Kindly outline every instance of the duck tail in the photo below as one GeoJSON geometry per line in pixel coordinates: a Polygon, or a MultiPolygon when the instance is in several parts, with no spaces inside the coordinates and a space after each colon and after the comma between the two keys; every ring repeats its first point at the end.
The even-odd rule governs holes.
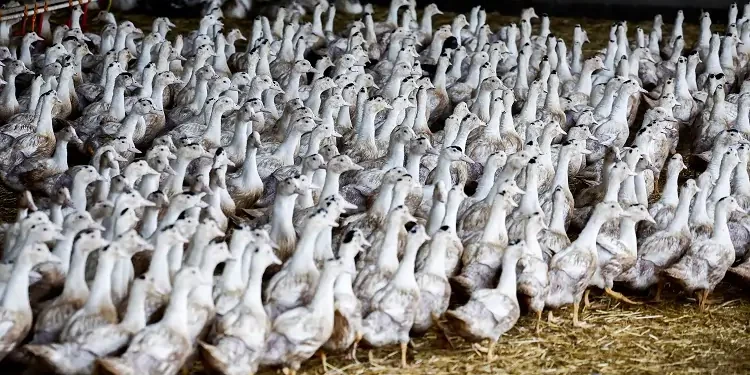
{"type": "Polygon", "coordinates": [[[554,269],[549,271],[549,278],[550,282],[548,292],[545,301],[545,305],[551,308],[558,308],[568,304],[573,304],[573,294],[570,288],[573,282],[570,278],[563,270],[554,269]]]}
{"type": "Polygon", "coordinates": [[[451,333],[459,335],[467,339],[466,333],[471,331],[471,328],[469,324],[466,316],[460,312],[455,310],[448,310],[442,315],[445,320],[445,325],[451,333]]]}
{"type": "Polygon", "coordinates": [[[664,270],[663,271],[663,275],[666,277],[671,279],[684,286],[685,285],[684,281],[690,276],[690,271],[687,265],[683,262],[679,262],[664,270]]]}
{"type": "Polygon", "coordinates": [[[624,283],[629,289],[640,290],[646,289],[658,281],[655,267],[653,263],[639,258],[636,261],[634,265],[625,271],[616,278],[615,281],[624,283]]]}
{"type": "Polygon", "coordinates": [[[93,354],[83,350],[79,350],[77,345],[73,344],[57,344],[39,345],[29,344],[24,347],[24,351],[34,358],[41,360],[52,369],[59,373],[69,374],[70,373],[81,373],[83,368],[90,366],[95,358],[93,354]]]}
{"type": "Polygon", "coordinates": [[[199,340],[198,347],[201,359],[205,366],[214,370],[220,373],[226,373],[227,371],[229,360],[224,351],[220,350],[218,346],[211,345],[199,340]]]}
{"type": "Polygon", "coordinates": [[[97,369],[96,373],[103,375],[107,374],[110,375],[136,375],[137,373],[127,362],[119,358],[110,357],[106,358],[102,358],[97,360],[97,369]]]}

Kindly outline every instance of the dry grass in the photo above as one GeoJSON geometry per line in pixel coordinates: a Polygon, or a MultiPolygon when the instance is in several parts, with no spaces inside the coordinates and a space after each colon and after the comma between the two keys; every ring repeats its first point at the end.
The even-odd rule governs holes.
{"type": "MultiPolygon", "coordinates": [[[[541,334],[535,334],[533,317],[525,316],[503,338],[496,348],[497,360],[487,364],[483,348],[470,345],[459,339],[452,339],[453,348],[433,332],[422,338],[415,338],[409,353],[410,369],[399,369],[399,349],[395,347],[374,350],[375,363],[367,363],[367,348],[360,351],[360,365],[341,356],[329,356],[329,373],[373,375],[380,374],[547,374],[580,374],[584,373],[631,374],[740,373],[750,372],[748,321],[750,317],[750,301],[740,289],[725,282],[718,287],[713,296],[724,301],[702,313],[697,311],[694,300],[673,291],[665,291],[663,303],[633,306],[616,303],[605,296],[592,298],[593,305],[582,313],[582,318],[592,324],[593,328],[581,329],[571,327],[569,308],[557,314],[565,319],[559,324],[544,323],[541,334]]],[[[610,21],[552,18],[552,31],[570,41],[574,25],[580,23],[587,30],[592,43],[587,46],[587,54],[605,47],[610,21]]],[[[9,220],[14,214],[12,196],[3,190],[0,194],[4,207],[0,208],[0,216],[9,220]]],[[[312,359],[303,366],[301,374],[324,374],[320,359],[312,359]]],[[[488,21],[494,29],[503,24],[516,20],[515,16],[488,14],[488,21]]],[[[191,29],[197,24],[195,19],[172,19],[181,33],[191,29]]],[[[226,28],[239,27],[247,36],[251,25],[249,21],[226,20],[226,28]]],[[[145,29],[150,27],[151,17],[128,15],[129,19],[145,29]]],[[[695,40],[698,28],[694,25],[684,25],[688,46],[695,40]]],[[[448,22],[453,15],[448,14],[434,21],[436,25],[448,22]]],[[[195,364],[193,374],[204,374],[200,364],[195,364]]],[[[350,20],[342,17],[336,27],[341,27],[350,20]]],[[[383,18],[385,11],[379,10],[376,18],[383,18]]],[[[666,25],[663,35],[668,36],[671,29],[666,25]]],[[[640,24],[648,33],[650,23],[640,24]]],[[[274,374],[277,370],[267,370],[261,374],[274,374]]],[[[636,25],[630,24],[631,34],[636,25]]]]}

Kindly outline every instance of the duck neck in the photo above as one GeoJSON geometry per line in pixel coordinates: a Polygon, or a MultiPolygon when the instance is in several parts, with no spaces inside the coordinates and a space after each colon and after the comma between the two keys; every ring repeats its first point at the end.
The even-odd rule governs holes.
{"type": "Polygon", "coordinates": [[[720,57],[719,48],[718,46],[710,49],[705,65],[705,72],[709,74],[716,74],[722,72],[721,67],[722,65],[720,57]]]}
{"type": "Polygon", "coordinates": [[[738,130],[742,133],[746,134],[750,133],[750,100],[741,98],[739,101],[737,115],[734,127],[734,129],[738,130]]]}
{"type": "Polygon", "coordinates": [[[141,45],[141,52],[138,57],[137,64],[137,71],[142,72],[145,68],[151,61],[151,54],[154,43],[149,41],[145,41],[141,45]]]}
{"type": "Polygon", "coordinates": [[[538,196],[538,181],[539,165],[530,165],[530,168],[527,168],[526,173],[526,181],[525,190],[528,192],[522,197],[519,209],[520,212],[527,214],[538,211],[541,211],[538,196]]]}
{"type": "MultiPolygon", "coordinates": [[[[143,213],[143,217],[140,232],[141,236],[145,238],[149,238],[156,230],[158,226],[158,218],[160,210],[158,207],[145,207],[143,213]]],[[[147,175],[142,178],[150,177],[154,177],[158,180],[159,175],[147,175]]]]}
{"type": "Polygon", "coordinates": [[[298,194],[292,194],[288,195],[277,196],[273,207],[272,220],[272,224],[270,234],[271,238],[280,238],[289,235],[294,235],[295,232],[292,218],[293,218],[294,205],[298,194]]]}
{"type": "MultiPolygon", "coordinates": [[[[209,119],[208,126],[202,138],[209,141],[214,145],[221,145],[221,118],[225,111],[223,108],[215,108],[215,105],[214,108],[209,119]]],[[[246,138],[244,132],[240,138],[246,138]]]]}
{"type": "Polygon", "coordinates": [[[382,124],[377,130],[377,136],[376,140],[383,142],[389,140],[390,135],[395,127],[399,125],[398,120],[404,110],[399,108],[394,108],[388,112],[385,120],[382,124]]]}
{"type": "Polygon", "coordinates": [[[6,286],[4,295],[2,301],[2,308],[7,311],[21,312],[25,314],[31,314],[31,308],[28,291],[29,285],[29,275],[34,265],[24,256],[19,256],[13,268],[10,278],[6,286]]]}
{"type": "Polygon", "coordinates": [[[717,242],[728,246],[733,247],[727,222],[728,214],[726,208],[719,206],[718,205],[714,212],[714,229],[712,239],[717,242]]]}
{"type": "Polygon", "coordinates": [[[522,108],[520,115],[521,119],[527,122],[531,122],[536,119],[537,107],[537,102],[539,94],[539,90],[533,88],[529,90],[527,99],[522,108]]]}
{"type": "Polygon", "coordinates": [[[618,201],[619,193],[622,183],[619,179],[613,178],[609,176],[606,182],[606,189],[605,196],[603,200],[605,202],[614,201],[614,202],[618,201]]]}
{"type": "Polygon", "coordinates": [[[389,144],[388,154],[386,162],[382,169],[386,171],[396,167],[401,167],[404,165],[405,149],[405,145],[401,142],[395,140],[391,140],[389,144]]]}
{"type": "Polygon", "coordinates": [[[450,168],[452,163],[450,159],[446,157],[441,157],[438,161],[436,168],[437,169],[436,174],[436,178],[434,182],[440,181],[444,182],[446,187],[453,185],[452,181],[451,172],[450,168]]]}
{"type": "Polygon", "coordinates": [[[508,244],[499,242],[504,239],[507,241],[507,229],[505,224],[507,212],[507,207],[505,201],[506,197],[495,194],[494,200],[491,207],[490,215],[485,225],[485,229],[482,234],[482,242],[497,244],[505,247],[508,244]]]}
{"type": "Polygon", "coordinates": [[[252,259],[249,276],[246,287],[242,296],[242,302],[243,306],[250,309],[255,317],[262,316],[260,317],[267,316],[262,301],[262,285],[263,277],[266,267],[257,259],[252,259]]]}
{"type": "Polygon", "coordinates": [[[518,254],[509,254],[503,256],[501,275],[496,290],[497,290],[514,301],[517,301],[517,278],[515,270],[518,262],[519,257],[518,254]]]}
{"type": "Polygon", "coordinates": [[[592,89],[592,78],[593,70],[589,64],[584,64],[583,69],[582,69],[578,80],[576,86],[576,92],[585,94],[590,96],[592,89]]]}
{"type": "Polygon", "coordinates": [[[438,62],[434,78],[433,79],[433,84],[435,88],[435,91],[440,92],[446,92],[447,87],[445,86],[447,85],[446,81],[448,68],[450,64],[446,58],[442,60],[438,60],[438,62]]]}
{"type": "Polygon", "coordinates": [[[662,196],[660,200],[663,204],[670,206],[675,206],[679,203],[678,188],[678,184],[679,174],[680,170],[668,170],[667,178],[662,196]]]}
{"type": "Polygon", "coordinates": [[[549,230],[558,233],[566,233],[565,225],[566,217],[566,209],[567,203],[565,199],[559,199],[554,201],[549,226],[549,230]]]}
{"type": "Polygon", "coordinates": [[[443,220],[441,224],[450,228],[449,230],[454,234],[456,230],[455,226],[457,221],[458,211],[461,205],[463,199],[450,199],[452,194],[449,194],[449,198],[446,203],[446,207],[444,216],[443,220]]]}
{"type": "Polygon", "coordinates": [[[481,176],[477,184],[477,187],[472,197],[472,201],[477,201],[482,200],[487,197],[491,190],[493,186],[496,174],[499,168],[498,164],[493,163],[489,164],[485,164],[485,166],[481,176]]]}
{"type": "Polygon", "coordinates": [[[622,217],[620,221],[620,235],[619,239],[625,246],[630,254],[635,255],[637,251],[636,221],[626,217],[622,217]]]}
{"type": "Polygon", "coordinates": [[[403,257],[391,282],[400,286],[417,287],[414,271],[415,269],[416,258],[423,241],[419,241],[413,238],[407,239],[406,248],[403,257]]]}
{"type": "Polygon", "coordinates": [[[605,220],[595,213],[590,218],[586,225],[575,242],[579,244],[584,248],[588,250],[596,249],[596,239],[600,230],[601,226],[605,223],[605,220]]]}
{"type": "MultiPolygon", "coordinates": [[[[610,118],[623,123],[627,122],[627,112],[628,104],[630,93],[624,89],[620,89],[618,94],[616,98],[613,103],[612,110],[610,114],[610,118]]],[[[623,88],[625,87],[623,84],[623,88]]]]}
{"type": "Polygon", "coordinates": [[[232,255],[232,259],[227,260],[226,264],[222,273],[222,287],[225,291],[242,289],[243,285],[242,272],[242,263],[243,255],[247,246],[247,241],[240,241],[237,237],[233,237],[229,245],[230,252],[232,255]]]}
{"type": "Polygon", "coordinates": [[[16,95],[16,85],[15,80],[17,75],[15,73],[11,73],[10,70],[6,70],[5,79],[7,83],[5,85],[0,95],[0,99],[4,106],[9,106],[6,108],[17,108],[19,104],[16,95]]]}
{"type": "Polygon", "coordinates": [[[114,89],[109,112],[112,117],[122,120],[126,116],[125,105],[125,86],[118,86],[114,89]]]}
{"type": "MultiPolygon", "coordinates": [[[[281,159],[285,166],[294,164],[294,157],[299,149],[302,133],[292,127],[290,127],[288,131],[287,135],[284,140],[278,148],[273,155],[281,159]]],[[[219,127],[220,130],[220,124],[219,127]]]]}
{"type": "Polygon", "coordinates": [[[564,147],[562,147],[558,156],[558,162],[553,179],[552,187],[561,186],[564,190],[569,191],[569,167],[572,156],[571,150],[564,147]]]}
{"type": "Polygon", "coordinates": [[[151,262],[149,267],[148,274],[154,279],[154,286],[159,292],[166,293],[172,288],[170,279],[169,258],[169,254],[172,246],[165,241],[160,235],[156,240],[155,249],[153,253],[151,262]]]}
{"type": "MultiPolygon", "coordinates": [[[[115,256],[107,254],[103,254],[105,255],[99,258],[96,273],[92,286],[90,295],[83,308],[87,311],[95,311],[102,307],[109,307],[114,311],[114,307],[111,294],[112,288],[112,272],[114,268],[116,260],[115,256]]],[[[116,249],[111,249],[108,251],[113,251],[116,249]]]]}
{"type": "Polygon", "coordinates": [[[208,80],[201,79],[197,83],[195,87],[195,91],[193,101],[190,106],[194,112],[200,111],[203,107],[207,98],[208,94],[208,80]]]}
{"type": "Polygon", "coordinates": [[[60,139],[56,144],[55,150],[52,158],[54,163],[59,169],[64,171],[68,170],[68,153],[67,149],[68,141],[67,139],[60,139]]]}
{"type": "Polygon", "coordinates": [[[52,113],[53,103],[49,98],[44,101],[42,105],[38,110],[36,118],[36,135],[42,135],[47,136],[54,135],[54,132],[52,122],[52,113]]]}
{"type": "Polygon", "coordinates": [[[236,119],[234,130],[234,134],[231,143],[226,147],[230,154],[237,155],[246,152],[247,146],[248,134],[252,132],[249,129],[250,122],[243,119],[238,115],[236,119]]]}
{"type": "Polygon", "coordinates": [[[378,268],[384,271],[395,271],[398,266],[399,235],[402,224],[400,220],[392,217],[387,222],[383,242],[378,259],[378,268]]]}
{"type": "Polygon", "coordinates": [[[87,202],[86,189],[88,184],[87,184],[79,179],[74,179],[73,185],[70,192],[71,194],[71,200],[73,203],[75,209],[79,211],[85,211],[87,202]]]}
{"type": "Polygon", "coordinates": [[[516,81],[514,87],[514,92],[521,88],[528,89],[528,68],[530,57],[530,55],[522,50],[518,56],[517,72],[517,76],[516,81]]]}
{"type": "Polygon", "coordinates": [[[357,137],[359,142],[375,142],[375,127],[374,123],[375,121],[376,113],[368,108],[365,108],[357,133],[357,137]]]}
{"type": "Polygon", "coordinates": [[[245,188],[262,185],[262,181],[259,175],[257,167],[257,148],[253,147],[247,150],[246,157],[242,169],[242,186],[245,188]]]}
{"type": "Polygon", "coordinates": [[[86,263],[90,252],[78,248],[78,245],[73,251],[71,256],[70,251],[65,251],[63,255],[67,255],[67,257],[70,261],[70,267],[68,270],[65,280],[63,292],[63,298],[67,299],[76,298],[86,299],[89,294],[89,289],[86,280],[86,263]]]}
{"type": "Polygon", "coordinates": [[[143,328],[147,325],[146,306],[146,299],[147,291],[145,287],[140,287],[132,288],[129,296],[125,313],[120,326],[124,327],[131,332],[136,332],[143,328]]]}
{"type": "Polygon", "coordinates": [[[668,226],[667,230],[672,232],[686,230],[688,229],[688,222],[690,215],[691,203],[694,193],[690,193],[683,190],[682,194],[680,196],[679,202],[673,219],[668,226]]]}
{"type": "Polygon", "coordinates": [[[446,207],[446,202],[437,199],[433,199],[433,203],[430,209],[429,214],[426,225],[427,232],[430,236],[436,233],[442,224],[443,218],[445,217],[446,207]]]}
{"type": "Polygon", "coordinates": [[[394,185],[390,183],[384,183],[380,188],[377,196],[370,210],[370,215],[378,218],[382,218],[386,216],[391,205],[391,201],[393,200],[393,189],[394,185]]]}
{"type": "Polygon", "coordinates": [[[423,154],[419,152],[411,152],[407,155],[406,164],[407,173],[412,176],[419,176],[423,154]]]}
{"type": "Polygon", "coordinates": [[[312,225],[308,223],[297,244],[294,255],[290,261],[292,269],[298,270],[309,269],[317,269],[315,263],[314,256],[316,249],[316,242],[322,231],[322,228],[317,227],[317,225],[312,225]]]}
{"type": "MultiPolygon", "coordinates": [[[[156,80],[153,85],[151,90],[150,97],[152,101],[153,105],[157,110],[162,111],[164,110],[164,102],[163,104],[164,91],[167,86],[165,83],[160,80],[156,80]]],[[[144,85],[145,88],[147,85],[144,85]]]]}
{"type": "Polygon", "coordinates": [[[179,333],[184,337],[189,337],[188,318],[188,299],[190,295],[191,289],[189,284],[178,283],[172,291],[169,300],[163,319],[160,323],[179,333]]]}
{"type": "Polygon", "coordinates": [[[718,200],[731,194],[731,179],[732,173],[736,166],[728,163],[722,164],[722,169],[718,178],[709,198],[709,201],[714,202],[718,202],[718,200]]]}
{"type": "MultiPolygon", "coordinates": [[[[431,42],[429,48],[429,56],[432,61],[437,61],[442,53],[443,45],[446,39],[441,37],[434,37],[431,42]]],[[[430,32],[431,34],[431,29],[430,32]]]]}

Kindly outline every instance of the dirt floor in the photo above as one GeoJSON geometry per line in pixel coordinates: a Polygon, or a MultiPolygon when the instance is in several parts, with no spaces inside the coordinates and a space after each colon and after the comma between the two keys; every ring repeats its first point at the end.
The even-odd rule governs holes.
{"type": "MultiPolygon", "coordinates": [[[[720,285],[713,296],[722,301],[703,312],[697,312],[695,300],[674,291],[666,291],[662,303],[633,306],[616,303],[605,296],[592,296],[592,305],[582,313],[582,318],[594,327],[586,329],[572,328],[568,309],[556,313],[564,320],[559,324],[543,323],[541,334],[534,334],[534,318],[526,315],[504,336],[496,348],[497,358],[494,363],[487,363],[483,348],[452,338],[450,344],[433,332],[422,338],[415,338],[409,352],[410,369],[399,369],[399,351],[397,346],[373,351],[374,362],[369,362],[366,347],[359,352],[360,365],[345,359],[343,355],[328,355],[329,373],[376,375],[381,374],[553,374],[675,374],[698,373],[750,373],[750,335],[748,331],[750,316],[750,301],[746,292],[726,282],[720,285]]],[[[553,18],[551,30],[569,42],[575,24],[583,24],[592,42],[585,47],[587,55],[605,46],[611,21],[585,19],[553,18]]],[[[494,31],[502,24],[517,20],[516,16],[488,14],[488,21],[494,31]]],[[[304,364],[301,374],[324,374],[320,359],[315,358],[304,364]]],[[[6,203],[0,209],[0,215],[7,219],[13,217],[12,196],[7,192],[0,195],[6,203]]],[[[195,19],[172,19],[180,33],[190,30],[197,24],[195,19]]],[[[225,20],[226,30],[238,26],[247,37],[252,23],[225,20]]],[[[691,46],[697,35],[697,26],[685,25],[686,45],[691,46]]],[[[144,29],[150,28],[151,17],[128,15],[131,20],[144,29]]],[[[435,26],[449,22],[453,15],[447,14],[434,20],[435,26]]],[[[193,367],[193,374],[204,374],[199,363],[193,367]]],[[[648,34],[652,25],[648,22],[640,24],[648,34]]],[[[341,27],[351,19],[341,18],[336,28],[341,27]]],[[[671,30],[667,24],[663,33],[667,39],[671,30]]],[[[376,19],[384,18],[385,10],[379,10],[376,19]]],[[[635,296],[638,301],[648,301],[648,296],[635,296]]],[[[629,27],[631,38],[636,26],[632,23],[629,27]]],[[[723,26],[714,24],[714,30],[723,30],[723,26]]],[[[674,15],[665,15],[665,21],[670,21],[674,15]]],[[[273,374],[275,370],[261,373],[273,374]]]]}

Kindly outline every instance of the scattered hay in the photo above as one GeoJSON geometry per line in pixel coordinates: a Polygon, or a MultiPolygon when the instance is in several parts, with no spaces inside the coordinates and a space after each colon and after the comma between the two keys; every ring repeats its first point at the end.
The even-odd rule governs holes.
{"type": "MultiPolygon", "coordinates": [[[[720,368],[722,373],[741,373],[750,371],[748,322],[750,318],[750,303],[745,293],[725,282],[720,285],[712,296],[724,300],[721,304],[709,307],[706,313],[697,312],[695,301],[673,291],[665,291],[663,303],[634,306],[620,304],[604,296],[592,298],[592,306],[581,314],[581,318],[594,326],[588,329],[573,328],[570,321],[570,309],[555,314],[563,319],[561,324],[543,323],[540,335],[534,333],[534,317],[523,316],[515,327],[503,336],[496,348],[497,359],[492,363],[486,363],[486,349],[479,345],[471,345],[458,338],[451,338],[452,347],[432,331],[422,338],[415,338],[409,352],[410,369],[399,369],[399,350],[397,346],[373,350],[375,363],[367,363],[367,347],[359,352],[360,365],[341,355],[328,355],[329,374],[376,375],[395,374],[434,375],[464,373],[469,374],[573,374],[592,373],[675,374],[716,372],[720,368]]],[[[586,45],[584,53],[588,56],[606,46],[606,40],[611,22],[603,20],[559,18],[551,19],[551,29],[567,41],[571,40],[574,25],[583,24],[592,42],[586,45]]],[[[15,214],[14,195],[0,188],[0,218],[11,221],[15,214]]],[[[487,18],[493,30],[512,21],[517,21],[517,17],[490,13],[487,18]]],[[[224,19],[226,29],[238,28],[248,35],[253,19],[241,20],[224,19]]],[[[302,366],[301,374],[324,374],[320,359],[311,359],[302,366]]],[[[196,19],[171,19],[176,25],[176,32],[188,32],[196,26],[196,19]]],[[[148,30],[152,20],[151,16],[127,15],[136,25],[148,30]]],[[[685,38],[690,42],[696,39],[698,26],[687,23],[684,27],[685,38]]],[[[337,14],[337,31],[356,17],[337,14]]],[[[454,14],[435,17],[434,25],[449,23],[454,14]]],[[[650,30],[650,21],[629,25],[631,37],[637,25],[650,30]]],[[[193,374],[206,374],[199,362],[192,369],[193,374]]],[[[376,9],[375,19],[384,19],[386,10],[376,9]]],[[[671,31],[669,25],[664,25],[665,40],[671,31]]],[[[264,370],[261,374],[277,374],[278,370],[264,370]]],[[[664,15],[668,21],[673,15],[664,15]]]]}

